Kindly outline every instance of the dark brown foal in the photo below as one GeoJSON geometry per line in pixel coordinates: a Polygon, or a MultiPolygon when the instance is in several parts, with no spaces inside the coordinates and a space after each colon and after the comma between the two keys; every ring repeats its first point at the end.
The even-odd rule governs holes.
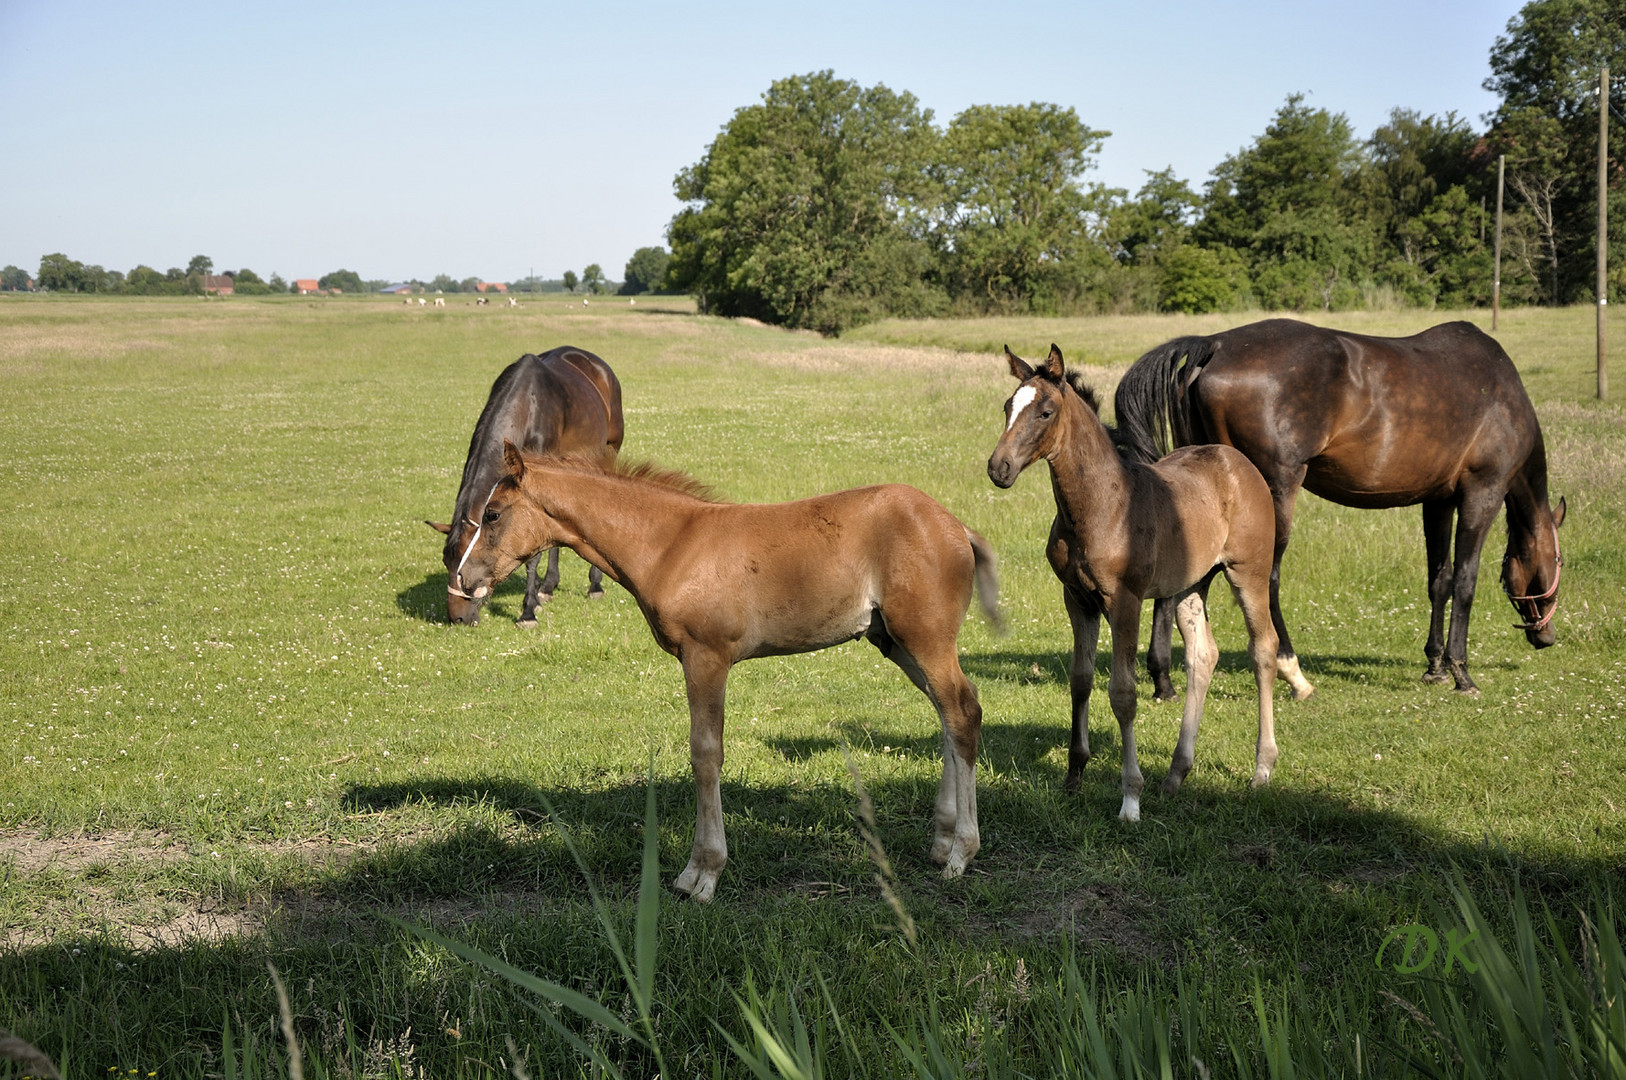
{"type": "Polygon", "coordinates": [[[1071,671],[1072,723],[1067,789],[1076,790],[1089,757],[1088,704],[1093,685],[1100,616],[1105,613],[1112,633],[1113,660],[1108,693],[1123,739],[1121,819],[1137,821],[1143,781],[1135,750],[1133,724],[1136,712],[1135,657],[1143,599],[1177,597],[1177,621],[1186,646],[1187,694],[1178,744],[1162,790],[1172,795],[1193,766],[1195,739],[1218,652],[1206,617],[1206,591],[1215,573],[1223,571],[1242,606],[1257,685],[1259,723],[1254,786],[1266,784],[1276,761],[1272,693],[1276,671],[1276,635],[1270,620],[1269,588],[1274,544],[1272,496],[1256,468],[1231,447],[1207,446],[1182,449],[1149,466],[1121,459],[1097,413],[1093,392],[1066,374],[1061,351],[1053,345],[1047,362],[1036,369],[1006,349],[1007,365],[1021,384],[1006,405],[1007,425],[988,463],[989,476],[998,487],[1009,488],[1024,468],[1041,457],[1049,463],[1057,510],[1046,554],[1061,583],[1074,637],[1071,671]]]}

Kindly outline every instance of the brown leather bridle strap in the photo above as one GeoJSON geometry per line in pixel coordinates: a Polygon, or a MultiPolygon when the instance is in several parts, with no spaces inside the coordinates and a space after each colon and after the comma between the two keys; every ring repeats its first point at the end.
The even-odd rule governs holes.
{"type": "MultiPolygon", "coordinates": [[[[1556,525],[1553,530],[1555,550],[1555,570],[1553,582],[1548,590],[1543,593],[1523,596],[1513,596],[1510,590],[1508,596],[1516,605],[1526,601],[1537,602],[1554,597],[1558,588],[1562,572],[1563,560],[1558,538],[1556,525]]],[[[1556,600],[1545,616],[1529,622],[1513,624],[1514,628],[1525,630],[1542,630],[1549,624],[1556,613],[1556,600]]]]}

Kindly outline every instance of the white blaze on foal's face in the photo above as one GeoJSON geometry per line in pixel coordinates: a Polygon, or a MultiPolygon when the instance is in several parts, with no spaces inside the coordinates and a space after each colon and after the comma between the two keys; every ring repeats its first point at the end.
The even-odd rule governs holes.
{"type": "Polygon", "coordinates": [[[1021,412],[1031,404],[1037,396],[1037,389],[1032,386],[1025,385],[1018,388],[1011,398],[1009,415],[1007,425],[1007,432],[1013,427],[1021,412]]]}

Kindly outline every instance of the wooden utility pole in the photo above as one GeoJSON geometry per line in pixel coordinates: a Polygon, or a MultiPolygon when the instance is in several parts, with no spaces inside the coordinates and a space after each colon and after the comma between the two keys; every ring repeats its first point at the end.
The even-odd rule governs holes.
{"type": "Polygon", "coordinates": [[[1597,319],[1596,393],[1599,401],[1607,399],[1606,332],[1607,288],[1607,170],[1608,150],[1609,70],[1606,64],[1601,68],[1599,90],[1598,189],[1597,218],[1597,275],[1596,279],[1597,319]]]}
{"type": "Polygon", "coordinates": [[[1505,154],[1498,154],[1498,171],[1494,247],[1493,288],[1493,308],[1492,331],[1496,331],[1498,327],[1502,238],[1503,232],[1503,200],[1505,169],[1505,154]]]}

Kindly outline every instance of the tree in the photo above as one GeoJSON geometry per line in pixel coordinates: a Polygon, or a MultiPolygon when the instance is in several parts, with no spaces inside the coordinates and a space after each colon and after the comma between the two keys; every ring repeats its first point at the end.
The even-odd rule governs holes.
{"type": "Polygon", "coordinates": [[[950,294],[971,297],[984,306],[1053,308],[1057,300],[1077,291],[1079,271],[1093,256],[1104,262],[1105,250],[1090,233],[1092,224],[1099,224],[1109,196],[1098,187],[1087,193],[1080,184],[1108,132],[1087,128],[1071,107],[1037,103],[1024,106],[974,106],[956,116],[945,133],[939,173],[943,191],[943,210],[935,237],[950,294]]]}
{"type": "Polygon", "coordinates": [[[1255,144],[1226,159],[1214,170],[1207,194],[1207,213],[1194,234],[1204,246],[1229,247],[1243,252],[1249,266],[1255,294],[1265,307],[1297,309],[1346,307],[1357,298],[1371,258],[1371,230],[1360,211],[1355,182],[1362,161],[1347,117],[1304,106],[1302,95],[1291,95],[1255,144]]]}
{"type": "MultiPolygon", "coordinates": [[[[1501,98],[1489,138],[1497,150],[1507,154],[1508,183],[1536,231],[1542,266],[1537,276],[1546,302],[1561,303],[1592,296],[1594,288],[1598,102],[1597,86],[1600,67],[1607,63],[1614,74],[1610,96],[1610,146],[1625,146],[1626,94],[1626,9],[1620,0],[1531,0],[1508,24],[1506,34],[1498,37],[1490,53],[1491,76],[1483,85],[1501,98]]],[[[1611,243],[1611,264],[1626,254],[1618,238],[1611,243]]],[[[1618,190],[1619,168],[1612,171],[1611,188],[1618,190]]]]}
{"type": "Polygon", "coordinates": [[[620,290],[622,295],[635,295],[651,292],[661,288],[671,258],[662,246],[638,248],[624,268],[624,282],[620,290]]]}
{"type": "Polygon", "coordinates": [[[573,270],[567,270],[563,272],[562,283],[567,292],[574,293],[579,282],[577,276],[573,270]]]}
{"type": "Polygon", "coordinates": [[[458,283],[455,291],[466,293],[475,293],[479,291],[478,287],[481,282],[480,278],[472,276],[462,280],[458,283]]]}
{"type": "Polygon", "coordinates": [[[79,291],[84,281],[84,266],[79,262],[71,259],[62,253],[52,253],[42,257],[36,278],[40,288],[51,291],[79,291]]]}
{"type": "Polygon", "coordinates": [[[584,270],[582,276],[582,284],[595,295],[602,294],[605,290],[605,282],[602,269],[599,264],[595,263],[587,266],[584,270]]]}
{"type": "Polygon", "coordinates": [[[193,256],[188,265],[186,272],[188,276],[196,275],[200,276],[210,274],[213,268],[213,263],[211,258],[202,254],[193,256]]]}
{"type": "Polygon", "coordinates": [[[30,280],[26,272],[14,265],[7,265],[0,272],[0,290],[9,291],[20,291],[27,290],[30,286],[30,280]]]}
{"type": "Polygon", "coordinates": [[[1156,172],[1147,170],[1147,180],[1136,194],[1135,202],[1122,202],[1112,210],[1107,231],[1108,239],[1121,259],[1133,263],[1152,263],[1162,254],[1181,246],[1187,241],[1203,201],[1186,182],[1175,177],[1172,167],[1156,172]]]}
{"type": "Polygon", "coordinates": [[[272,293],[278,293],[289,292],[291,287],[279,274],[274,272],[271,276],[268,282],[269,288],[272,293]]]}
{"type": "Polygon", "coordinates": [[[161,295],[175,290],[170,288],[170,283],[163,274],[151,267],[140,263],[127,274],[125,288],[126,292],[138,295],[161,295]]]}
{"type": "Polygon", "coordinates": [[[349,270],[341,269],[322,276],[318,282],[319,289],[328,290],[333,290],[345,293],[363,293],[365,289],[359,275],[349,270]]]}
{"type": "Polygon", "coordinates": [[[757,104],[739,109],[699,162],[679,172],[673,186],[686,205],[669,225],[670,280],[677,289],[694,292],[703,311],[831,332],[888,313],[922,312],[932,306],[931,291],[922,284],[931,257],[923,236],[931,184],[925,170],[938,137],[929,113],[908,93],[895,93],[881,84],[867,89],[825,71],[775,81],[757,104]]]}

